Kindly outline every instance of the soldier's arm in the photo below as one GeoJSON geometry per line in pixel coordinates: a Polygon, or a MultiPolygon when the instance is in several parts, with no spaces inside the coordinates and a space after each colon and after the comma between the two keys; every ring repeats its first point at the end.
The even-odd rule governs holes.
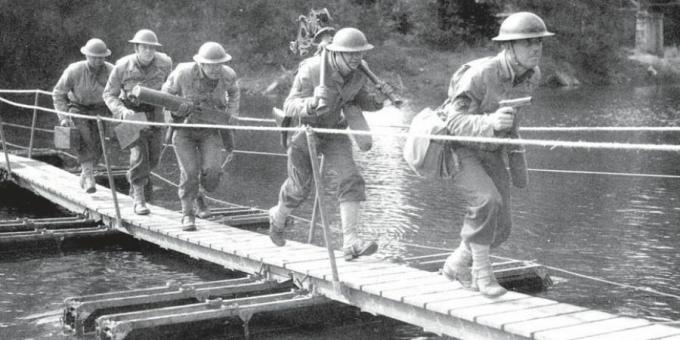
{"type": "Polygon", "coordinates": [[[295,78],[289,94],[284,103],[283,108],[285,116],[292,117],[309,116],[316,115],[315,101],[313,95],[314,88],[315,86],[308,75],[308,72],[301,68],[295,78]]]}
{"type": "MultiPolygon", "coordinates": [[[[68,94],[73,87],[73,80],[71,79],[68,67],[63,73],[54,88],[52,93],[53,103],[56,110],[63,112],[68,112],[68,107],[69,101],[68,94]]],[[[58,117],[60,121],[69,117],[58,113],[58,117]]]]}
{"type": "Polygon", "coordinates": [[[449,105],[446,106],[447,111],[445,121],[449,134],[460,136],[469,136],[494,137],[494,128],[488,114],[470,114],[470,109],[473,104],[474,99],[469,95],[464,93],[456,96],[449,105]]]}
{"type": "Polygon", "coordinates": [[[369,93],[365,84],[359,91],[353,100],[355,104],[362,108],[363,111],[375,111],[379,110],[383,108],[383,103],[379,96],[374,94],[369,93]]]}
{"type": "Polygon", "coordinates": [[[121,67],[115,66],[110,75],[102,95],[104,102],[112,113],[114,118],[120,119],[125,117],[129,110],[125,106],[119,96],[120,96],[122,85],[122,72],[121,67]]]}
{"type": "Polygon", "coordinates": [[[231,85],[227,89],[227,107],[226,111],[229,117],[238,117],[240,113],[240,88],[238,80],[234,80],[231,85]]]}

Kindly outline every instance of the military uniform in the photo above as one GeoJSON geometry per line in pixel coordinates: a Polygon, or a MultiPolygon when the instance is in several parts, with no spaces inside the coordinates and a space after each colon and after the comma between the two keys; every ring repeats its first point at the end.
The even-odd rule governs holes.
{"type": "MultiPolygon", "coordinates": [[[[137,85],[159,90],[172,70],[172,59],[162,52],[156,52],[152,61],[148,66],[143,66],[139,63],[136,53],[126,56],[117,61],[112,71],[103,94],[103,98],[115,118],[122,118],[127,110],[145,113],[147,121],[154,122],[164,122],[163,110],[146,104],[139,104],[129,98],[128,94],[137,85]]],[[[162,142],[162,132],[160,127],[152,126],[141,131],[140,137],[130,148],[130,167],[127,174],[128,179],[132,186],[150,186],[150,171],[158,165],[162,142]]]]}
{"type": "MultiPolygon", "coordinates": [[[[470,205],[464,219],[461,235],[464,241],[497,247],[509,237],[511,227],[510,182],[504,158],[505,148],[498,144],[482,143],[455,143],[453,149],[458,171],[453,178],[453,183],[457,190],[470,205]]],[[[446,114],[446,125],[450,135],[489,137],[507,136],[507,134],[496,132],[485,114],[495,112],[499,107],[500,100],[529,96],[539,84],[540,71],[537,66],[522,75],[515,74],[509,63],[507,52],[504,51],[493,57],[482,58],[463,65],[453,74],[448,91],[448,98],[441,108],[446,114]]]]}
{"type": "MultiPolygon", "coordinates": [[[[63,73],[53,90],[52,96],[55,109],[59,111],[95,116],[111,116],[102,98],[102,94],[108,78],[113,68],[111,63],[106,62],[95,72],[86,59],[69,65],[63,73]]],[[[96,119],[75,119],[73,121],[79,132],[80,142],[77,152],[79,163],[90,162],[97,164],[102,154],[102,149],[96,119]]],[[[67,119],[66,115],[58,115],[60,120],[67,119]]]]}
{"type": "MultiPolygon", "coordinates": [[[[347,123],[343,114],[343,108],[350,105],[356,105],[367,111],[374,111],[382,108],[381,102],[367,92],[366,85],[368,80],[362,72],[355,70],[346,77],[341,76],[338,72],[329,68],[330,73],[329,96],[326,107],[322,112],[312,108],[314,88],[320,84],[320,72],[321,56],[314,56],[301,63],[290,93],[284,103],[285,116],[296,117],[299,123],[321,128],[347,129],[347,123]]],[[[366,200],[364,180],[357,168],[353,158],[351,140],[346,134],[319,134],[317,149],[319,153],[324,155],[325,169],[335,174],[334,184],[339,202],[357,202],[366,200]]],[[[312,171],[306,137],[303,132],[297,132],[288,144],[288,176],[280,190],[279,199],[288,209],[297,208],[310,193],[312,178],[312,171]]]]}
{"type": "MultiPolygon", "coordinates": [[[[224,161],[222,133],[226,136],[230,136],[230,130],[190,128],[176,128],[173,137],[173,143],[181,172],[179,188],[179,194],[184,215],[193,215],[193,203],[199,193],[199,184],[207,191],[212,191],[218,187],[222,172],[221,166],[224,161]]],[[[201,124],[228,124],[231,118],[239,115],[240,92],[236,74],[233,69],[225,65],[221,65],[221,73],[218,79],[210,79],[201,71],[198,62],[180,63],[169,77],[163,86],[162,91],[188,99],[197,106],[225,111],[222,117],[205,117],[206,113],[192,113],[186,118],[173,116],[175,122],[181,122],[201,124]]],[[[232,147],[227,145],[228,153],[232,147]]]]}

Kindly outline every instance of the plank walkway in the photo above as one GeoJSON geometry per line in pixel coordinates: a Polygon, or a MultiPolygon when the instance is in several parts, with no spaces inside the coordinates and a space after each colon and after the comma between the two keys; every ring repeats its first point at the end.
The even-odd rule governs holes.
{"type": "MultiPolygon", "coordinates": [[[[367,312],[386,316],[421,327],[426,331],[466,339],[540,339],[544,340],[577,339],[599,340],[612,339],[680,339],[680,328],[657,324],[641,319],[629,318],[514,292],[492,299],[473,291],[467,290],[437,274],[369,257],[351,262],[344,262],[340,252],[335,252],[341,285],[333,285],[327,249],[290,240],[284,248],[275,247],[266,235],[204,220],[197,220],[198,232],[183,232],[179,223],[181,214],[156,206],[150,205],[151,214],[145,217],[133,214],[131,197],[118,194],[123,225],[116,227],[116,216],[111,193],[107,188],[98,185],[96,194],[86,194],[80,188],[76,176],[48,164],[18,156],[10,155],[13,180],[20,185],[76,213],[83,213],[121,231],[165,248],[218,264],[230,269],[280,280],[293,278],[297,283],[330,299],[355,306],[367,312]]],[[[4,157],[0,157],[0,168],[6,169],[4,157]]]]}

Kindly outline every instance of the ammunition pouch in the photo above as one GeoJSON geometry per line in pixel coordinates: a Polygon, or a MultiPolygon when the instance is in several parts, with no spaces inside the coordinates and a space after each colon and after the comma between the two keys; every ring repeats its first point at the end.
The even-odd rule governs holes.
{"type": "MultiPolygon", "coordinates": [[[[291,127],[292,123],[292,117],[285,116],[284,112],[278,108],[274,107],[272,110],[272,114],[274,118],[275,122],[278,127],[286,128],[291,127]]],[[[281,131],[281,144],[285,150],[287,149],[288,143],[288,131],[281,131]]]]}

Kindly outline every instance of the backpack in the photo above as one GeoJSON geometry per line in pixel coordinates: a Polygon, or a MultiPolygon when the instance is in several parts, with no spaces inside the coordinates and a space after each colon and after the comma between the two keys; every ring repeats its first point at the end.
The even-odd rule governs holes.
{"type": "Polygon", "coordinates": [[[447,179],[452,177],[456,173],[458,166],[457,158],[451,147],[451,143],[443,140],[434,140],[426,137],[418,136],[423,134],[434,135],[445,135],[448,133],[444,121],[441,117],[442,113],[429,108],[425,108],[414,117],[409,128],[409,135],[406,140],[403,150],[403,156],[406,162],[413,171],[419,176],[434,179],[447,179]]]}

